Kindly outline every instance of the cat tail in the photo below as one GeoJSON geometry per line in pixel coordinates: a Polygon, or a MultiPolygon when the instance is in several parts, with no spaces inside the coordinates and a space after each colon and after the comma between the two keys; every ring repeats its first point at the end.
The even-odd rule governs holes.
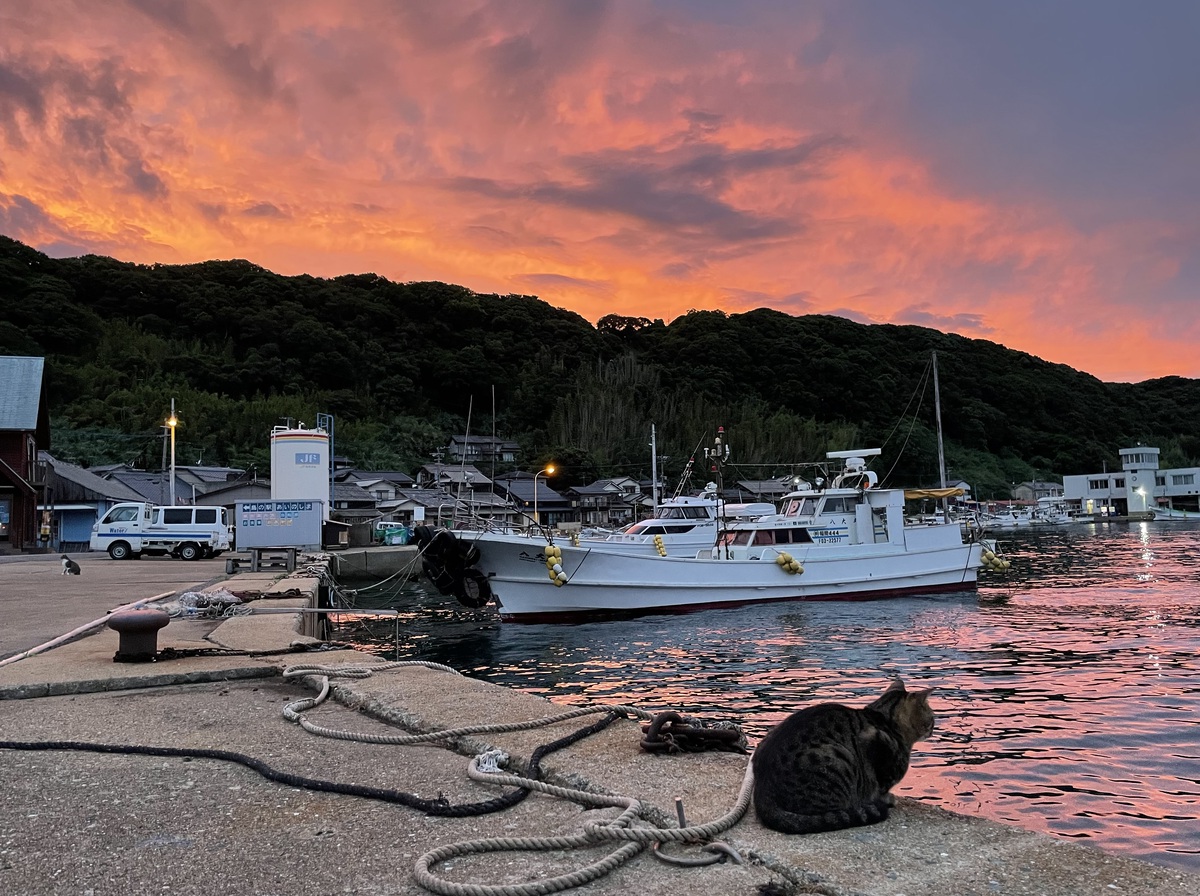
{"type": "Polygon", "coordinates": [[[890,806],[887,801],[880,799],[859,806],[813,814],[792,812],[775,806],[767,807],[756,806],[756,812],[760,822],[769,828],[787,834],[806,834],[837,830],[877,823],[888,818],[890,806]]]}

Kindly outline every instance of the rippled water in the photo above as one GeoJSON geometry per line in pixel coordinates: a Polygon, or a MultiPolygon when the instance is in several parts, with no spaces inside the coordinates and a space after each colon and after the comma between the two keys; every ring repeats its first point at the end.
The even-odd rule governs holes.
{"type": "Polygon", "coordinates": [[[951,809],[1065,837],[1086,839],[1105,849],[1200,872],[1200,525],[1184,522],[1082,525],[1001,538],[1013,565],[1008,574],[982,577],[979,592],[846,603],[770,604],[681,615],[567,625],[500,624],[488,610],[465,610],[451,599],[408,587],[359,604],[401,608],[399,620],[343,623],[337,635],[390,658],[433,660],[490,682],[537,692],[559,703],[619,702],[738,722],[753,742],[793,710],[816,701],[870,702],[897,673],[911,685],[932,686],[938,721],[933,738],[916,746],[910,771],[895,792],[951,809]]]}

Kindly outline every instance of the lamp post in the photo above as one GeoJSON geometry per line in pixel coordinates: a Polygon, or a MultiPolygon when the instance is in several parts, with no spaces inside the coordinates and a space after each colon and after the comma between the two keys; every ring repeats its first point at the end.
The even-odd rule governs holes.
{"type": "Polygon", "coordinates": [[[549,476],[554,474],[555,468],[552,464],[548,466],[534,475],[533,486],[533,500],[534,520],[535,526],[540,525],[540,519],[538,511],[538,477],[544,475],[549,476]]]}
{"type": "Polygon", "coordinates": [[[166,422],[170,432],[170,499],[172,507],[176,504],[175,483],[176,456],[175,451],[175,433],[178,422],[175,412],[175,399],[171,400],[171,413],[166,422]]]}

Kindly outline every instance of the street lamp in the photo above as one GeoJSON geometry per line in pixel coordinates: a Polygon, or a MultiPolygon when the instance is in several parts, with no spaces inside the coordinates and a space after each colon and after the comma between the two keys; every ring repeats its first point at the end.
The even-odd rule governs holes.
{"type": "Polygon", "coordinates": [[[552,464],[548,466],[534,475],[533,486],[533,499],[534,521],[535,525],[540,525],[540,520],[538,512],[538,477],[544,475],[549,476],[554,474],[555,468],[552,464]]]}
{"type": "Polygon", "coordinates": [[[175,413],[175,399],[171,400],[171,413],[166,422],[170,432],[170,495],[171,505],[174,506],[176,502],[175,485],[175,469],[176,465],[175,442],[175,434],[176,428],[179,422],[175,413]]]}

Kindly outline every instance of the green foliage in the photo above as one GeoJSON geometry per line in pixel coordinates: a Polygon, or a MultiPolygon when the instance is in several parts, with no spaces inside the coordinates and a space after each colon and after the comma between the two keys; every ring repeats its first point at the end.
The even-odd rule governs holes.
{"type": "Polygon", "coordinates": [[[967,480],[981,498],[1006,496],[1014,482],[1096,471],[1116,461],[1118,449],[1140,443],[1160,446],[1164,466],[1200,466],[1200,381],[1172,377],[1138,384],[1115,384],[996,345],[916,327],[866,326],[833,316],[794,317],[764,308],[738,315],[695,310],[672,322],[608,314],[594,327],[581,317],[530,296],[478,294],[444,282],[395,283],[370,273],[333,278],[283,277],[241,260],[174,266],[129,264],[98,256],[56,260],[0,236],[0,354],[45,355],[54,451],[85,463],[134,462],[155,469],[161,461],[163,423],[174,397],[182,422],[177,432],[177,458],[267,468],[270,427],[289,419],[314,425],[318,411],[336,417],[335,451],[362,467],[414,470],[458,432],[491,432],[521,443],[525,470],[558,464],[557,487],[611,475],[650,476],[649,426],[655,425],[661,472],[673,481],[695,457],[694,480],[705,480],[701,451],[724,426],[736,478],[769,478],[822,459],[827,450],[881,446],[885,453],[876,467],[891,484],[935,484],[939,476],[930,355],[937,351],[945,454],[950,478],[967,480]]]}

